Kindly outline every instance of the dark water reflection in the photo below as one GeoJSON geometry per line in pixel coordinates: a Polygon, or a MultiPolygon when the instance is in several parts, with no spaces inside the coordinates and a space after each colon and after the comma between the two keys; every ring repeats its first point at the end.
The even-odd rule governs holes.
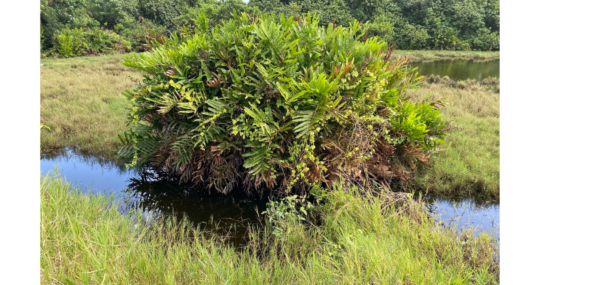
{"type": "Polygon", "coordinates": [[[190,189],[182,187],[176,182],[154,181],[143,176],[142,178],[136,177],[130,178],[128,187],[125,191],[128,201],[125,205],[125,209],[141,209],[145,212],[165,214],[175,216],[179,221],[185,216],[189,221],[203,229],[224,236],[228,236],[228,240],[235,245],[243,244],[248,225],[260,225],[262,221],[260,214],[266,210],[267,197],[249,197],[245,195],[222,195],[218,193],[209,194],[201,189],[190,189]]]}
{"type": "Polygon", "coordinates": [[[259,214],[266,210],[267,197],[249,197],[245,195],[231,195],[225,196],[218,193],[210,194],[200,189],[187,189],[181,186],[177,182],[165,181],[159,181],[150,175],[128,170],[122,164],[96,159],[92,156],[82,156],[68,150],[59,155],[42,155],[40,162],[41,174],[45,175],[49,172],[53,172],[57,166],[62,176],[73,185],[79,186],[84,192],[89,193],[108,195],[114,195],[119,209],[123,212],[134,209],[142,209],[145,217],[150,218],[162,215],[174,216],[179,220],[185,216],[193,224],[205,230],[218,234],[222,237],[227,236],[229,241],[235,245],[241,245],[249,225],[259,225],[262,220],[259,214]]]}
{"type": "MultiPolygon", "coordinates": [[[[159,181],[151,176],[141,174],[137,172],[126,170],[124,166],[117,163],[106,162],[90,157],[77,155],[67,150],[64,154],[56,156],[42,156],[40,163],[42,176],[52,172],[56,167],[68,181],[80,187],[86,192],[109,195],[114,194],[120,207],[123,211],[140,208],[144,210],[144,216],[167,215],[173,215],[180,219],[184,217],[199,227],[221,235],[227,234],[234,245],[242,244],[248,224],[257,225],[261,223],[262,219],[258,213],[262,213],[266,208],[267,198],[234,195],[226,196],[216,193],[211,194],[197,189],[187,189],[181,186],[177,182],[159,181]]],[[[494,237],[499,238],[499,205],[480,205],[469,199],[454,201],[433,198],[429,197],[430,213],[449,226],[455,226],[459,229],[470,227],[475,227],[476,232],[486,231],[491,233],[494,237]]]]}
{"type": "Polygon", "coordinates": [[[481,80],[485,78],[492,77],[500,78],[500,60],[496,59],[481,61],[482,60],[448,59],[443,60],[427,61],[416,61],[408,63],[413,67],[418,67],[419,74],[424,75],[432,75],[447,76],[455,80],[461,80],[472,79],[481,80]]]}

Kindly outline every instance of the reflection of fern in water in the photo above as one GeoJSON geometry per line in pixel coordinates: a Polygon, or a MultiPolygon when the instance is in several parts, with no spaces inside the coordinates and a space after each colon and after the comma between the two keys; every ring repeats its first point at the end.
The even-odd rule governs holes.
{"type": "Polygon", "coordinates": [[[188,187],[183,187],[175,181],[162,180],[162,175],[147,173],[139,178],[132,178],[127,190],[128,200],[124,207],[124,211],[136,209],[141,209],[146,213],[159,216],[173,216],[178,220],[185,218],[208,234],[233,243],[238,246],[243,245],[247,238],[247,231],[249,226],[256,226],[262,223],[262,218],[257,214],[266,209],[266,199],[254,198],[243,195],[225,196],[219,193],[208,194],[204,191],[188,187]]]}
{"type": "Polygon", "coordinates": [[[314,185],[343,179],[358,182],[370,181],[409,180],[417,162],[425,162],[443,140],[448,125],[440,115],[437,102],[410,102],[405,89],[419,86],[421,77],[407,66],[408,59],[393,59],[386,43],[374,38],[363,40],[364,28],[356,22],[349,27],[319,27],[316,17],[280,19],[270,16],[255,18],[243,14],[209,31],[206,17],[198,18],[198,34],[186,36],[173,36],[156,47],[153,53],[131,55],[124,64],[147,72],[143,85],[123,94],[131,101],[128,118],[129,129],[121,138],[124,145],[120,153],[138,167],[151,166],[184,182],[190,182],[227,193],[237,189],[278,189],[280,193],[296,190],[304,194],[314,185]]]}

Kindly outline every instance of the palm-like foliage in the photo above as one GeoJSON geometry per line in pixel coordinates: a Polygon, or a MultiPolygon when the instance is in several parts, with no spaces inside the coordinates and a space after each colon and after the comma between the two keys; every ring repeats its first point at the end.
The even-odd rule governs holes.
{"type": "Polygon", "coordinates": [[[442,140],[447,124],[440,116],[435,104],[408,101],[404,89],[418,86],[421,76],[406,67],[407,60],[393,60],[386,43],[375,38],[365,39],[362,26],[356,22],[348,27],[319,27],[317,18],[309,14],[304,18],[277,18],[271,15],[254,18],[243,14],[210,30],[207,19],[202,16],[198,18],[196,33],[182,37],[175,35],[157,46],[153,52],[129,56],[124,64],[147,72],[142,85],[123,94],[131,100],[128,122],[130,129],[124,134],[121,154],[138,167],[151,166],[179,177],[181,182],[207,183],[225,194],[243,183],[245,190],[263,186],[285,190],[303,189],[312,183],[330,182],[341,177],[356,181],[377,178],[381,180],[398,179],[407,180],[416,160],[424,161],[442,140]]]}

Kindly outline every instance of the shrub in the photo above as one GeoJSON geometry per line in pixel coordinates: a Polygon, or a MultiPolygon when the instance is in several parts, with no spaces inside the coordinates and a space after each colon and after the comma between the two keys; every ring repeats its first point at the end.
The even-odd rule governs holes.
{"type": "Polygon", "coordinates": [[[130,50],[138,52],[142,52],[151,50],[153,40],[160,40],[166,32],[166,29],[162,26],[154,24],[153,22],[140,17],[138,22],[132,19],[129,19],[123,23],[119,23],[119,34],[126,39],[130,44],[130,50]]]}
{"type": "Polygon", "coordinates": [[[419,86],[422,77],[406,66],[407,60],[393,59],[386,43],[376,38],[364,39],[364,32],[358,22],[348,27],[319,27],[317,18],[309,14],[304,18],[264,16],[255,18],[242,14],[210,30],[206,16],[198,17],[196,34],[181,37],[174,35],[149,53],[127,55],[124,65],[147,72],[142,85],[123,94],[131,101],[128,118],[129,129],[121,138],[124,145],[119,154],[132,161],[130,166],[151,167],[186,182],[203,183],[225,194],[242,185],[247,191],[264,186],[279,190],[305,192],[312,184],[329,183],[341,179],[357,182],[407,180],[418,161],[425,161],[443,139],[447,124],[442,120],[437,107],[439,102],[410,102],[404,90],[419,86]]]}
{"type": "Polygon", "coordinates": [[[81,28],[77,29],[72,29],[65,28],[61,32],[57,37],[57,41],[56,48],[58,53],[63,57],[69,57],[76,56],[80,55],[83,47],[83,31],[81,28]]]}
{"type": "Polygon", "coordinates": [[[88,31],[85,35],[85,40],[83,43],[83,55],[94,55],[103,53],[107,53],[114,50],[118,44],[122,41],[120,37],[115,33],[109,30],[102,29],[97,27],[88,31]]]}
{"type": "Polygon", "coordinates": [[[82,55],[95,55],[101,53],[106,53],[117,50],[120,51],[126,51],[131,44],[112,31],[99,28],[98,27],[87,30],[80,29],[63,29],[57,38],[56,49],[59,54],[63,57],[70,57],[82,55]]]}

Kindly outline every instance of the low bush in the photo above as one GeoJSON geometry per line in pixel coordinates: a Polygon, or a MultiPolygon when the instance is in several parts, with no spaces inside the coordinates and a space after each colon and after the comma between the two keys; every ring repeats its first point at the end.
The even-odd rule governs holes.
{"type": "Polygon", "coordinates": [[[68,57],[77,56],[81,54],[82,47],[82,43],[83,29],[64,29],[59,36],[58,34],[56,48],[58,53],[63,57],[68,57]]]}
{"type": "Polygon", "coordinates": [[[84,55],[94,55],[112,52],[124,52],[129,51],[131,47],[131,43],[127,41],[112,31],[95,27],[91,29],[85,30],[81,28],[71,29],[67,28],[63,29],[56,39],[56,52],[62,57],[70,57],[84,55]]]}
{"type": "Polygon", "coordinates": [[[207,18],[202,15],[197,20],[196,34],[183,36],[174,35],[157,46],[152,53],[127,55],[124,65],[146,72],[144,82],[132,91],[123,93],[131,101],[127,120],[129,129],[122,138],[124,146],[120,153],[136,167],[151,166],[157,170],[179,178],[182,183],[206,184],[225,194],[241,186],[247,190],[265,188],[305,193],[313,184],[328,183],[342,179],[355,182],[409,180],[417,163],[426,161],[443,140],[447,127],[438,110],[441,102],[410,102],[405,89],[418,87],[422,77],[406,66],[407,60],[391,58],[392,49],[377,38],[365,38],[363,28],[356,22],[348,27],[319,27],[317,18],[309,14],[304,18],[277,18],[273,16],[252,17],[242,14],[210,30],[207,18]]]}

